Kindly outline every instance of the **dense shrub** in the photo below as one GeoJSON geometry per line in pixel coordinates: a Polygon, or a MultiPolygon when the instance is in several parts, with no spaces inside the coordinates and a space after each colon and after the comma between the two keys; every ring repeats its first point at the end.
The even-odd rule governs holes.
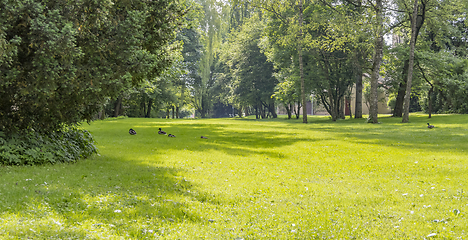
{"type": "Polygon", "coordinates": [[[97,152],[97,148],[94,144],[94,140],[91,134],[85,130],[78,129],[74,127],[70,127],[45,135],[34,131],[30,131],[6,135],[5,133],[0,131],[0,165],[37,165],[50,163],[67,162],[74,162],[81,158],[86,158],[97,152]]]}
{"type": "Polygon", "coordinates": [[[185,24],[186,5],[173,0],[157,1],[68,1],[46,0],[0,0],[0,131],[5,131],[13,127],[24,130],[33,128],[46,134],[59,128],[63,125],[73,125],[85,120],[91,121],[102,108],[103,102],[108,98],[116,97],[131,87],[160,76],[173,62],[171,45],[179,28],[185,24]]]}

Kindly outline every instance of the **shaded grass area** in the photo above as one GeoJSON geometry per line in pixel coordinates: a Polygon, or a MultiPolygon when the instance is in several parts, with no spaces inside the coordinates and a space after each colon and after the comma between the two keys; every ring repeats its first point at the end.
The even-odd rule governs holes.
{"type": "Polygon", "coordinates": [[[112,119],[95,122],[85,127],[95,136],[101,154],[77,163],[27,167],[0,167],[0,236],[7,239],[199,239],[377,239],[466,238],[468,229],[466,215],[468,204],[466,197],[468,156],[468,115],[436,115],[429,121],[437,128],[427,129],[427,116],[413,113],[408,124],[401,124],[401,118],[380,117],[381,124],[366,124],[363,119],[350,119],[332,122],[327,117],[315,116],[309,118],[309,124],[302,124],[300,120],[272,119],[268,120],[242,119],[167,120],[157,119],[112,119]],[[172,138],[157,134],[158,127],[178,137],[172,138]],[[137,135],[128,134],[128,128],[136,129],[137,135]]]}

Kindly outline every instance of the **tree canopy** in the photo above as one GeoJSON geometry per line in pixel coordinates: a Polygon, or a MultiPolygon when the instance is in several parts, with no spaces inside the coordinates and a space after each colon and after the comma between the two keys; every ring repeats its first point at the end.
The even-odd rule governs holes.
{"type": "MultiPolygon", "coordinates": [[[[205,0],[181,2],[173,0],[153,1],[78,1],[0,0],[0,64],[1,76],[0,129],[34,129],[38,131],[47,131],[95,118],[97,113],[106,110],[107,115],[116,116],[123,114],[140,117],[169,116],[170,109],[177,118],[181,110],[194,112],[201,117],[220,116],[227,111],[241,115],[256,112],[256,116],[276,116],[276,105],[284,105],[290,114],[304,105],[307,100],[318,101],[334,119],[344,118],[345,100],[355,99],[355,118],[362,118],[364,75],[369,77],[367,100],[370,105],[369,122],[377,123],[378,93],[383,91],[390,96],[395,116],[402,116],[404,95],[411,94],[409,111],[422,109],[428,112],[468,112],[464,93],[467,80],[467,38],[466,1],[460,0],[448,1],[418,0],[416,9],[413,0],[322,0],[318,1],[286,0],[243,0],[227,1],[205,0]],[[410,64],[410,33],[414,33],[414,64],[410,64]],[[413,10],[417,10],[416,20],[411,20],[413,10]],[[407,89],[407,79],[411,79],[411,86],[407,89]]],[[[303,123],[308,121],[303,107],[303,123]]]]}
{"type": "Polygon", "coordinates": [[[0,129],[8,131],[15,129],[34,129],[38,131],[54,131],[64,125],[72,125],[84,120],[92,120],[94,115],[101,109],[106,97],[114,97],[124,90],[145,80],[157,77],[172,64],[170,43],[174,39],[176,30],[184,24],[187,7],[184,3],[169,0],[155,1],[55,1],[23,0],[17,1],[1,0],[0,5],[0,91],[2,95],[0,103],[0,129]]]}

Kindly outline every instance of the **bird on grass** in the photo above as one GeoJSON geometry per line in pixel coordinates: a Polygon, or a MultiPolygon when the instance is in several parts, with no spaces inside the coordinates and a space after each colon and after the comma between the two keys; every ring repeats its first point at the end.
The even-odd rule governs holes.
{"type": "Polygon", "coordinates": [[[435,126],[434,125],[430,125],[430,123],[427,123],[428,126],[426,126],[430,129],[434,128],[435,126]]]}
{"type": "Polygon", "coordinates": [[[209,139],[207,137],[203,136],[200,137],[203,139],[209,139]]]}
{"type": "Polygon", "coordinates": [[[137,134],[135,130],[131,129],[129,129],[129,134],[134,135],[136,135],[137,134]]]}
{"type": "Polygon", "coordinates": [[[158,134],[166,135],[167,134],[164,130],[163,132],[161,128],[159,128],[158,134]]]}
{"type": "Polygon", "coordinates": [[[177,137],[175,135],[171,134],[169,134],[168,137],[177,137]]]}

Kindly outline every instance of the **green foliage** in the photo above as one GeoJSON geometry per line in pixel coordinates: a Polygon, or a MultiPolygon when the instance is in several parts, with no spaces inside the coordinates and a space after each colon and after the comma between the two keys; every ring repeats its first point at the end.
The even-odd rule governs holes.
{"type": "Polygon", "coordinates": [[[284,81],[282,82],[281,82],[276,85],[274,94],[271,96],[273,97],[277,100],[285,105],[293,104],[300,101],[299,96],[299,95],[296,91],[297,87],[294,86],[295,82],[293,81],[284,81]]]}
{"type": "Polygon", "coordinates": [[[0,70],[1,74],[0,89],[2,96],[0,103],[0,130],[9,131],[32,128],[42,132],[54,131],[64,124],[71,125],[84,120],[91,120],[100,109],[106,98],[118,96],[122,91],[140,83],[145,79],[152,79],[160,75],[173,61],[168,53],[172,51],[169,45],[175,36],[175,31],[183,24],[186,5],[172,0],[152,1],[84,1],[22,0],[18,1],[0,0],[0,70]]]}
{"type": "Polygon", "coordinates": [[[74,162],[82,158],[86,158],[97,152],[94,140],[90,133],[85,130],[72,127],[68,127],[46,135],[35,131],[24,131],[7,137],[6,134],[0,131],[0,165],[35,165],[50,164],[62,162],[74,162]]]}
{"type": "MultiPolygon", "coordinates": [[[[468,114],[468,70],[462,74],[458,75],[454,75],[453,77],[440,79],[437,84],[433,93],[431,96],[432,106],[432,112],[437,113],[453,113],[468,114]]],[[[428,112],[428,107],[429,101],[427,97],[424,97],[421,102],[422,107],[425,112],[428,112]]]]}
{"type": "MultiPolygon", "coordinates": [[[[121,93],[122,100],[122,104],[125,108],[125,115],[132,117],[155,117],[160,109],[170,109],[175,106],[178,109],[189,103],[189,95],[187,87],[189,77],[187,76],[196,71],[196,63],[185,61],[186,58],[190,60],[190,54],[186,54],[185,50],[177,46],[184,44],[184,49],[189,42],[180,40],[173,43],[173,50],[170,55],[174,61],[171,67],[162,72],[160,76],[152,79],[145,79],[140,86],[121,93]]],[[[108,108],[109,113],[114,109],[108,108]]],[[[111,101],[110,106],[115,105],[111,101]]]]}
{"type": "Polygon", "coordinates": [[[387,107],[388,105],[391,109],[393,111],[395,107],[396,103],[396,98],[395,96],[391,96],[391,98],[390,96],[387,102],[387,107]]]}
{"type": "Polygon", "coordinates": [[[227,31],[229,13],[229,8],[227,2],[211,0],[201,1],[200,6],[203,13],[203,18],[199,19],[199,24],[198,29],[200,36],[198,40],[203,46],[203,50],[197,67],[199,71],[193,79],[190,86],[192,98],[192,104],[201,116],[203,118],[208,117],[212,107],[214,95],[212,89],[216,81],[216,76],[213,74],[217,59],[217,52],[227,31]]]}
{"type": "MultiPolygon", "coordinates": [[[[223,61],[228,65],[232,78],[231,87],[232,85],[233,102],[239,106],[254,106],[257,110],[266,107],[270,108],[273,101],[271,97],[274,92],[274,88],[278,81],[273,75],[274,73],[273,64],[267,60],[267,58],[260,48],[260,43],[263,30],[265,26],[259,15],[255,15],[245,21],[244,25],[240,26],[238,30],[234,30],[230,33],[227,41],[224,45],[222,56],[223,61]]],[[[270,112],[274,112],[272,109],[270,112]]]]}
{"type": "Polygon", "coordinates": [[[421,102],[421,106],[425,112],[428,112],[429,108],[428,96],[429,92],[425,93],[431,84],[433,87],[433,91],[430,97],[432,102],[432,112],[437,113],[468,113],[468,109],[466,104],[468,101],[467,97],[468,71],[468,60],[454,55],[454,52],[444,51],[437,52],[427,51],[423,51],[417,54],[418,66],[418,70],[417,75],[425,84],[419,92],[422,97],[421,102]]]}

